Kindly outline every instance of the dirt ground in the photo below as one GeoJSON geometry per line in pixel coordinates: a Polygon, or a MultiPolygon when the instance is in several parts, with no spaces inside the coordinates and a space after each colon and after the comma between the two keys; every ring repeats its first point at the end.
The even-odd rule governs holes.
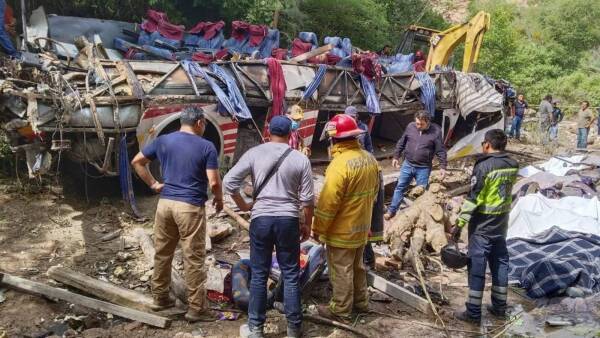
{"type": "MultiPolygon", "coordinates": [[[[158,196],[137,192],[138,207],[147,219],[143,221],[135,220],[120,199],[117,180],[103,179],[89,179],[87,183],[87,197],[81,184],[64,174],[61,182],[52,179],[42,185],[35,183],[17,184],[14,179],[0,180],[0,271],[57,286],[61,286],[47,277],[45,273],[49,267],[60,264],[87,275],[138,291],[149,294],[148,273],[141,250],[131,236],[131,231],[137,227],[150,228],[158,196]],[[122,236],[99,244],[99,238],[117,229],[123,229],[122,236]]],[[[180,333],[189,333],[194,337],[237,337],[240,327],[247,319],[243,315],[235,321],[219,321],[211,323],[189,324],[178,317],[168,329],[158,329],[60,301],[56,301],[0,287],[0,337],[45,337],[49,336],[106,337],[173,337],[180,333]]],[[[372,337],[444,337],[444,332],[438,328],[442,324],[432,316],[423,315],[399,301],[395,300],[389,303],[371,301],[371,307],[376,312],[356,319],[356,327],[372,337]]],[[[481,329],[453,320],[453,311],[464,307],[467,292],[466,271],[441,271],[436,267],[428,267],[426,279],[432,289],[441,291],[449,303],[438,308],[446,327],[456,330],[449,333],[453,337],[472,336],[481,330],[492,330],[500,324],[484,315],[484,324],[481,329]]],[[[247,249],[249,240],[247,232],[235,225],[233,234],[221,242],[213,244],[212,254],[218,259],[228,262],[237,262],[236,250],[247,249]]],[[[306,322],[306,337],[354,337],[351,333],[330,327],[306,322]]],[[[284,317],[272,309],[265,329],[268,337],[284,337],[286,325],[284,317]]],[[[549,150],[553,152],[563,151],[575,144],[574,124],[566,121],[561,126],[559,146],[549,150]]],[[[316,286],[307,305],[326,303],[331,293],[327,281],[321,281],[316,286]]],[[[525,143],[511,142],[510,149],[548,156],[548,152],[540,147],[530,144],[530,133],[525,133],[525,143]]],[[[509,300],[528,312],[533,306],[511,292],[509,300]]],[[[223,215],[210,219],[209,222],[227,222],[223,215]]],[[[388,161],[382,161],[386,172],[392,172],[388,161]]],[[[396,273],[385,277],[401,279],[404,275],[396,273]]],[[[183,268],[179,257],[174,260],[176,267],[183,268]]],[[[314,172],[323,173],[323,167],[316,167],[314,172]]]]}

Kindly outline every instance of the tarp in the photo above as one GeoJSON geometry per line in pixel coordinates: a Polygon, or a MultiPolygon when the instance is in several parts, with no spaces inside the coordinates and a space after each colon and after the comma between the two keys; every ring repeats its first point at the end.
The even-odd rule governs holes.
{"type": "Polygon", "coordinates": [[[584,161],[585,155],[576,155],[569,157],[552,157],[546,162],[538,166],[545,171],[553,174],[559,176],[564,176],[571,170],[581,170],[589,167],[586,165],[577,164],[584,161]]]}
{"type": "Polygon", "coordinates": [[[568,287],[577,287],[586,293],[600,292],[600,236],[591,234],[565,231],[557,227],[553,227],[530,239],[515,238],[507,241],[509,256],[509,279],[518,281],[527,292],[528,296],[535,298],[556,296],[563,294],[568,287]]]}
{"type": "Polygon", "coordinates": [[[600,236],[600,202],[597,197],[587,198],[570,196],[559,199],[549,199],[538,193],[524,196],[519,199],[510,213],[508,229],[507,239],[516,238],[530,239],[552,227],[557,227],[564,230],[592,234],[600,236]]]}
{"type": "MultiPolygon", "coordinates": [[[[502,110],[503,97],[481,74],[471,73],[456,72],[455,71],[457,82],[455,89],[455,93],[457,100],[457,104],[462,116],[465,118],[474,111],[483,112],[494,112],[502,110]]],[[[499,128],[504,129],[503,126],[499,128]]]]}
{"type": "Polygon", "coordinates": [[[449,150],[447,154],[448,160],[451,160],[467,156],[476,154],[481,152],[481,144],[487,131],[493,129],[502,129],[504,125],[504,117],[501,120],[494,124],[488,127],[471,133],[467,135],[461,139],[449,150]]]}

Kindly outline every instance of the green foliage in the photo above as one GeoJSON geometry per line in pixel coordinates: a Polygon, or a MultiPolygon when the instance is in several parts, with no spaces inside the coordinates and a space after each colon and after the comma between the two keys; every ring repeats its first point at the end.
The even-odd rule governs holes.
{"type": "Polygon", "coordinates": [[[491,13],[491,27],[484,39],[478,70],[497,78],[503,78],[512,82],[520,93],[524,93],[532,104],[537,104],[545,94],[550,94],[563,101],[563,105],[574,104],[584,99],[590,100],[594,106],[600,102],[600,50],[596,47],[600,46],[600,27],[595,22],[595,18],[600,17],[600,2],[580,0],[529,1],[527,7],[519,6],[513,1],[490,1],[481,0],[472,2],[471,13],[482,9],[491,13]]]}

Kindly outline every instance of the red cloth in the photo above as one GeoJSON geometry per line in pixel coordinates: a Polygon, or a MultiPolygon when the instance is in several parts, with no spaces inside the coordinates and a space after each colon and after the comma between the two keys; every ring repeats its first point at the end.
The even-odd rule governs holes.
{"type": "Polygon", "coordinates": [[[327,54],[314,57],[307,60],[308,63],[319,64],[336,65],[342,58],[336,55],[331,53],[327,53],[327,54]]]}
{"type": "Polygon", "coordinates": [[[203,64],[207,64],[211,63],[214,59],[213,56],[206,54],[202,52],[197,52],[193,54],[192,55],[192,60],[195,61],[199,62],[203,64]]]}
{"type": "Polygon", "coordinates": [[[250,25],[249,23],[242,21],[234,21],[233,20],[232,25],[231,37],[238,41],[241,41],[245,39],[250,25]]]}
{"type": "Polygon", "coordinates": [[[146,13],[146,18],[141,25],[141,28],[150,33],[152,33],[158,30],[161,35],[167,38],[174,40],[182,40],[185,27],[181,25],[175,25],[169,22],[168,18],[166,13],[160,12],[150,9],[146,13]]]}
{"type": "Polygon", "coordinates": [[[218,34],[222,30],[225,25],[224,21],[217,22],[199,22],[187,32],[193,34],[198,34],[202,35],[204,39],[209,40],[218,34]]]}
{"type": "Polygon", "coordinates": [[[298,38],[295,38],[292,43],[292,47],[291,49],[292,53],[292,57],[294,57],[305,53],[310,51],[312,48],[312,44],[308,42],[304,42],[298,38]]]}
{"type": "Polygon", "coordinates": [[[226,49],[221,49],[215,53],[215,59],[220,60],[218,59],[222,59],[229,55],[229,51],[226,49]]]}
{"type": "Polygon", "coordinates": [[[287,56],[288,50],[283,48],[276,48],[272,50],[272,57],[273,57],[279,60],[285,60],[287,56]]]}
{"type": "Polygon", "coordinates": [[[288,145],[293,149],[297,150],[301,150],[300,147],[300,140],[299,131],[297,130],[293,130],[290,134],[289,140],[288,141],[288,145]]]}
{"type": "Polygon", "coordinates": [[[268,30],[267,26],[263,25],[250,25],[248,29],[249,35],[250,35],[249,40],[249,42],[250,46],[254,47],[259,46],[264,39],[268,32],[268,30]]]}
{"type": "Polygon", "coordinates": [[[426,71],[425,64],[426,66],[426,62],[425,60],[421,60],[419,61],[418,61],[413,64],[415,73],[416,72],[424,72],[426,71]]]}
{"type": "Polygon", "coordinates": [[[286,85],[282,67],[278,60],[274,58],[268,58],[264,60],[268,66],[268,73],[270,81],[270,89],[272,97],[272,103],[271,112],[267,119],[267,123],[274,116],[282,115],[284,113],[285,93],[287,88],[286,85]]]}
{"type": "Polygon", "coordinates": [[[4,23],[9,25],[14,23],[15,22],[14,13],[12,8],[10,5],[6,4],[5,8],[4,17],[4,23]]]}
{"type": "Polygon", "coordinates": [[[368,52],[364,53],[358,53],[352,54],[352,65],[353,69],[356,73],[365,75],[369,80],[376,78],[380,78],[382,74],[382,70],[381,66],[378,62],[378,55],[373,52],[368,52]]]}

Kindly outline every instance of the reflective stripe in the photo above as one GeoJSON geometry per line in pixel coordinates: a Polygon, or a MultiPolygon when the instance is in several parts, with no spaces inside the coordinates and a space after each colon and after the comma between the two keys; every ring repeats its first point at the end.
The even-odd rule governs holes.
{"type": "Polygon", "coordinates": [[[365,237],[364,239],[356,240],[347,240],[333,239],[328,237],[324,235],[320,235],[319,238],[320,241],[331,245],[335,247],[344,248],[357,248],[361,246],[366,244],[369,240],[365,237]]]}
{"type": "Polygon", "coordinates": [[[486,175],[486,179],[492,179],[492,180],[500,178],[505,178],[512,179],[516,178],[516,177],[518,170],[517,168],[508,168],[504,169],[500,169],[491,171],[486,175]]]}
{"type": "Polygon", "coordinates": [[[481,306],[482,302],[482,299],[480,298],[474,298],[470,297],[467,299],[467,303],[477,306],[481,306]]]}
{"type": "Polygon", "coordinates": [[[483,296],[483,291],[469,290],[469,297],[482,298],[483,296]]]}
{"type": "Polygon", "coordinates": [[[477,208],[477,204],[469,200],[464,200],[464,201],[461,207],[461,213],[470,213],[474,212],[477,208]]]}
{"type": "Polygon", "coordinates": [[[492,285],[492,291],[495,292],[499,293],[506,294],[508,289],[507,288],[507,287],[496,286],[492,285]]]}
{"type": "Polygon", "coordinates": [[[326,219],[332,219],[336,216],[335,215],[328,213],[322,211],[318,209],[316,209],[315,212],[315,216],[326,219]]]}
{"type": "Polygon", "coordinates": [[[505,301],[507,300],[507,295],[505,294],[497,294],[493,292],[492,293],[491,297],[498,300],[505,301]]]}
{"type": "Polygon", "coordinates": [[[497,206],[485,205],[480,208],[479,212],[482,214],[489,214],[493,215],[506,213],[510,211],[511,207],[512,206],[508,203],[497,206]]]}

